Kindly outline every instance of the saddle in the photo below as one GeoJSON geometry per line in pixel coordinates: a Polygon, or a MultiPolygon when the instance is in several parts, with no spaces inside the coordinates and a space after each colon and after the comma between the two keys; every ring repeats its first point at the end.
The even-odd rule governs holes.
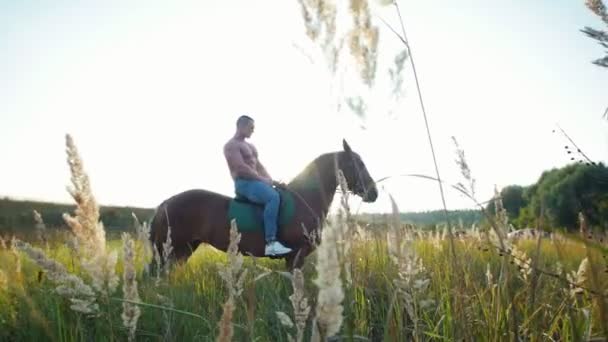
{"type": "MultiPolygon", "coordinates": [[[[228,227],[231,220],[235,218],[239,232],[252,232],[256,231],[263,232],[264,228],[263,217],[264,205],[252,202],[242,195],[238,194],[230,200],[228,211],[228,227]]],[[[288,191],[284,189],[278,188],[280,199],[278,221],[278,229],[279,231],[292,220],[295,213],[295,203],[293,195],[288,191]]]]}

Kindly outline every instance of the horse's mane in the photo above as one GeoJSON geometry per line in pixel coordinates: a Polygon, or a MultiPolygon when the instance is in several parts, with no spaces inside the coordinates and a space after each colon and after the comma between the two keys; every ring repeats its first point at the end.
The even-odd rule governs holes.
{"type": "MultiPolygon", "coordinates": [[[[312,177],[316,177],[321,175],[329,169],[333,169],[333,165],[335,156],[341,153],[341,151],[337,152],[330,152],[321,154],[312,161],[295,177],[289,182],[289,186],[296,186],[309,181],[312,177]]],[[[333,171],[331,177],[334,177],[333,171]]]]}

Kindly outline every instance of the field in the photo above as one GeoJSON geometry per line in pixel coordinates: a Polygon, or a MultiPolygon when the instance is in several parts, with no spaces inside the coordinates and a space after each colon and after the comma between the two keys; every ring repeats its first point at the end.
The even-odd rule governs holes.
{"type": "MultiPolygon", "coordinates": [[[[320,228],[307,237],[314,248],[302,268],[288,269],[284,260],[249,256],[239,253],[240,234],[234,220],[229,228],[230,244],[226,252],[203,243],[185,263],[175,262],[170,233],[159,251],[150,244],[150,223],[140,221],[148,212],[133,210],[133,228],[123,223],[132,219],[130,208],[107,207],[103,217],[73,139],[66,133],[66,148],[74,206],[52,204],[41,214],[8,198],[0,199],[0,341],[295,341],[608,341],[608,167],[588,157],[558,124],[566,143],[548,144],[548,121],[582,125],[571,136],[584,136],[583,145],[597,145],[591,134],[600,126],[585,119],[588,112],[608,114],[593,98],[606,99],[598,80],[572,64],[591,55],[565,31],[588,19],[561,7],[524,4],[517,6],[429,6],[426,2],[402,7],[393,0],[335,2],[298,0],[296,14],[302,21],[300,34],[292,37],[278,3],[264,7],[238,5],[163,8],[127,9],[110,15],[111,8],[8,6],[2,7],[9,22],[0,35],[7,38],[9,54],[2,60],[10,76],[6,82],[8,105],[4,157],[9,176],[0,179],[9,183],[20,179],[9,191],[39,192],[38,186],[27,184],[33,176],[46,180],[58,173],[46,172],[54,133],[66,126],[83,135],[102,156],[95,165],[106,165],[106,184],[112,184],[123,169],[158,172],[148,177],[165,186],[176,176],[191,184],[189,177],[214,174],[211,140],[222,134],[224,113],[241,108],[277,125],[266,144],[279,150],[296,140],[286,156],[275,155],[280,163],[294,163],[304,149],[324,145],[324,135],[366,137],[364,145],[391,162],[382,180],[400,176],[438,182],[443,205],[431,218],[450,221],[431,132],[439,127],[440,142],[450,135],[456,146],[457,163],[465,182],[451,186],[480,207],[457,214],[461,224],[425,222],[426,213],[407,224],[392,196],[393,213],[351,215],[348,195],[355,193],[365,202],[375,202],[379,191],[362,160],[343,139],[344,151],[333,153],[331,168],[307,167],[301,186],[312,194],[310,223],[323,214],[328,194],[338,205],[320,228]],[[559,163],[557,150],[572,164],[543,172],[536,185],[511,185],[482,205],[473,197],[475,181],[454,135],[465,135],[483,161],[483,153],[492,153],[490,177],[498,170],[510,179],[526,179],[521,171],[559,163]],[[436,175],[423,175],[420,142],[428,138],[436,175]],[[419,78],[404,21],[421,50],[419,78]],[[348,112],[357,122],[337,125],[327,117],[335,109],[341,115],[348,112]],[[401,172],[397,159],[417,167],[401,172]],[[421,84],[429,90],[429,101],[423,99],[421,84]],[[419,102],[422,117],[412,118],[419,102]],[[380,10],[390,6],[396,16],[380,10]],[[173,169],[181,172],[157,178],[173,169]]],[[[187,224],[202,231],[200,223],[228,206],[215,205],[201,214],[200,206],[175,202],[192,216],[178,214],[172,224],[187,224]]],[[[246,179],[257,172],[270,184],[274,182],[257,160],[257,150],[236,145],[237,155],[248,149],[249,172],[229,171],[246,179]]],[[[608,26],[605,0],[584,0],[582,4],[608,26]]],[[[608,31],[585,26],[581,32],[608,49],[608,31]]],[[[250,138],[254,127],[252,118],[238,122],[236,140],[250,138]]],[[[144,186],[124,187],[138,172],[114,188],[142,199],[144,186]]],[[[219,235],[220,224],[208,224],[209,230],[180,245],[219,235]]],[[[592,63],[608,68],[608,54],[592,63]]],[[[228,161],[231,147],[235,142],[223,146],[228,161]]],[[[304,208],[301,196],[293,211],[304,208]]]]}
{"type": "Polygon", "coordinates": [[[328,225],[322,244],[334,243],[310,256],[300,276],[291,277],[280,260],[258,259],[220,252],[210,247],[199,248],[187,264],[173,266],[158,277],[151,270],[145,271],[145,246],[134,231],[135,240],[112,240],[107,242],[108,252],[117,251],[115,267],[96,290],[95,279],[98,274],[74,255],[77,251],[66,234],[50,237],[37,254],[20,242],[12,249],[8,240],[0,251],[0,340],[78,341],[83,340],[107,341],[128,339],[130,334],[135,340],[204,341],[219,340],[252,341],[323,340],[323,332],[336,340],[374,341],[443,340],[491,341],[506,340],[560,341],[600,339],[606,335],[606,260],[592,242],[560,236],[539,239],[531,237],[521,239],[511,247],[510,255],[503,254],[488,238],[496,235],[475,230],[451,240],[446,233],[417,233],[404,229],[402,249],[387,243],[387,233],[395,242],[395,231],[369,228],[361,235],[347,235],[349,223],[338,221],[328,225]],[[320,335],[311,336],[315,324],[322,327],[320,335]],[[68,280],[68,274],[77,275],[82,281],[68,280]],[[449,241],[454,245],[457,258],[453,259],[449,241]]]}
{"type": "Polygon", "coordinates": [[[288,272],[283,261],[245,256],[238,252],[239,234],[235,224],[230,228],[231,243],[226,253],[207,246],[200,246],[187,263],[171,263],[171,240],[166,241],[161,255],[148,244],[150,226],[134,217],[135,229],[124,231],[120,237],[108,235],[99,217],[99,209],[74,143],[68,134],[66,141],[73,186],[70,191],[76,203],[76,211],[63,217],[70,230],[47,230],[43,218],[36,212],[35,234],[17,239],[6,235],[0,242],[0,340],[13,341],[231,341],[422,341],[433,340],[500,341],[504,340],[555,341],[605,340],[608,335],[608,265],[605,233],[592,233],[581,216],[580,233],[531,234],[509,238],[506,212],[496,198],[496,217],[489,217],[490,226],[428,231],[401,223],[396,202],[392,219],[370,226],[350,215],[348,192],[342,192],[338,214],[328,219],[320,235],[311,239],[316,245],[315,253],[309,255],[303,268],[288,272]]]}

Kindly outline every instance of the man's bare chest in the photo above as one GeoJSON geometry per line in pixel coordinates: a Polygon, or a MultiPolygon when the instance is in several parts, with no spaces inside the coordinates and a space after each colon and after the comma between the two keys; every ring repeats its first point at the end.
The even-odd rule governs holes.
{"type": "Polygon", "coordinates": [[[242,143],[241,145],[240,143],[240,151],[243,158],[247,160],[254,160],[256,159],[256,155],[255,150],[253,147],[246,143],[242,143]]]}

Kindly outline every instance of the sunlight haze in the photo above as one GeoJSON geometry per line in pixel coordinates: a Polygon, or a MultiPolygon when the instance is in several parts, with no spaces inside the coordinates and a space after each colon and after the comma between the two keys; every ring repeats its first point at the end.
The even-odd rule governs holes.
{"type": "MultiPolygon", "coordinates": [[[[410,61],[405,61],[403,98],[391,114],[388,110],[390,95],[388,70],[395,55],[404,50],[400,40],[375,16],[372,22],[380,28],[379,61],[375,88],[370,92],[374,101],[362,119],[345,108],[337,113],[327,73],[316,44],[307,39],[298,1],[145,1],[133,2],[3,1],[0,6],[0,195],[72,203],[66,188],[70,176],[65,153],[65,133],[73,136],[99,204],[153,207],[178,192],[196,187],[233,195],[233,187],[221,147],[234,134],[236,117],[246,113],[257,121],[251,141],[259,150],[260,158],[273,177],[287,182],[319,154],[341,149],[343,137],[361,155],[374,179],[401,174],[436,175],[410,61]]],[[[608,121],[601,117],[608,104],[608,71],[590,63],[603,55],[604,49],[579,31],[586,26],[600,28],[600,20],[579,1],[558,0],[493,2],[472,0],[440,2],[399,1],[424,99],[441,177],[451,185],[462,181],[451,136],[456,137],[470,165],[479,200],[488,200],[496,186],[533,184],[545,169],[564,166],[571,161],[564,151],[567,140],[556,127],[561,126],[594,161],[608,161],[608,121]]],[[[378,184],[383,189],[377,203],[356,205],[362,211],[390,211],[388,193],[393,195],[402,211],[432,210],[443,207],[436,182],[414,177],[395,177],[378,184]]],[[[372,12],[400,30],[394,6],[374,7],[372,12]]],[[[473,203],[446,187],[448,209],[473,207],[473,203]]]]}

